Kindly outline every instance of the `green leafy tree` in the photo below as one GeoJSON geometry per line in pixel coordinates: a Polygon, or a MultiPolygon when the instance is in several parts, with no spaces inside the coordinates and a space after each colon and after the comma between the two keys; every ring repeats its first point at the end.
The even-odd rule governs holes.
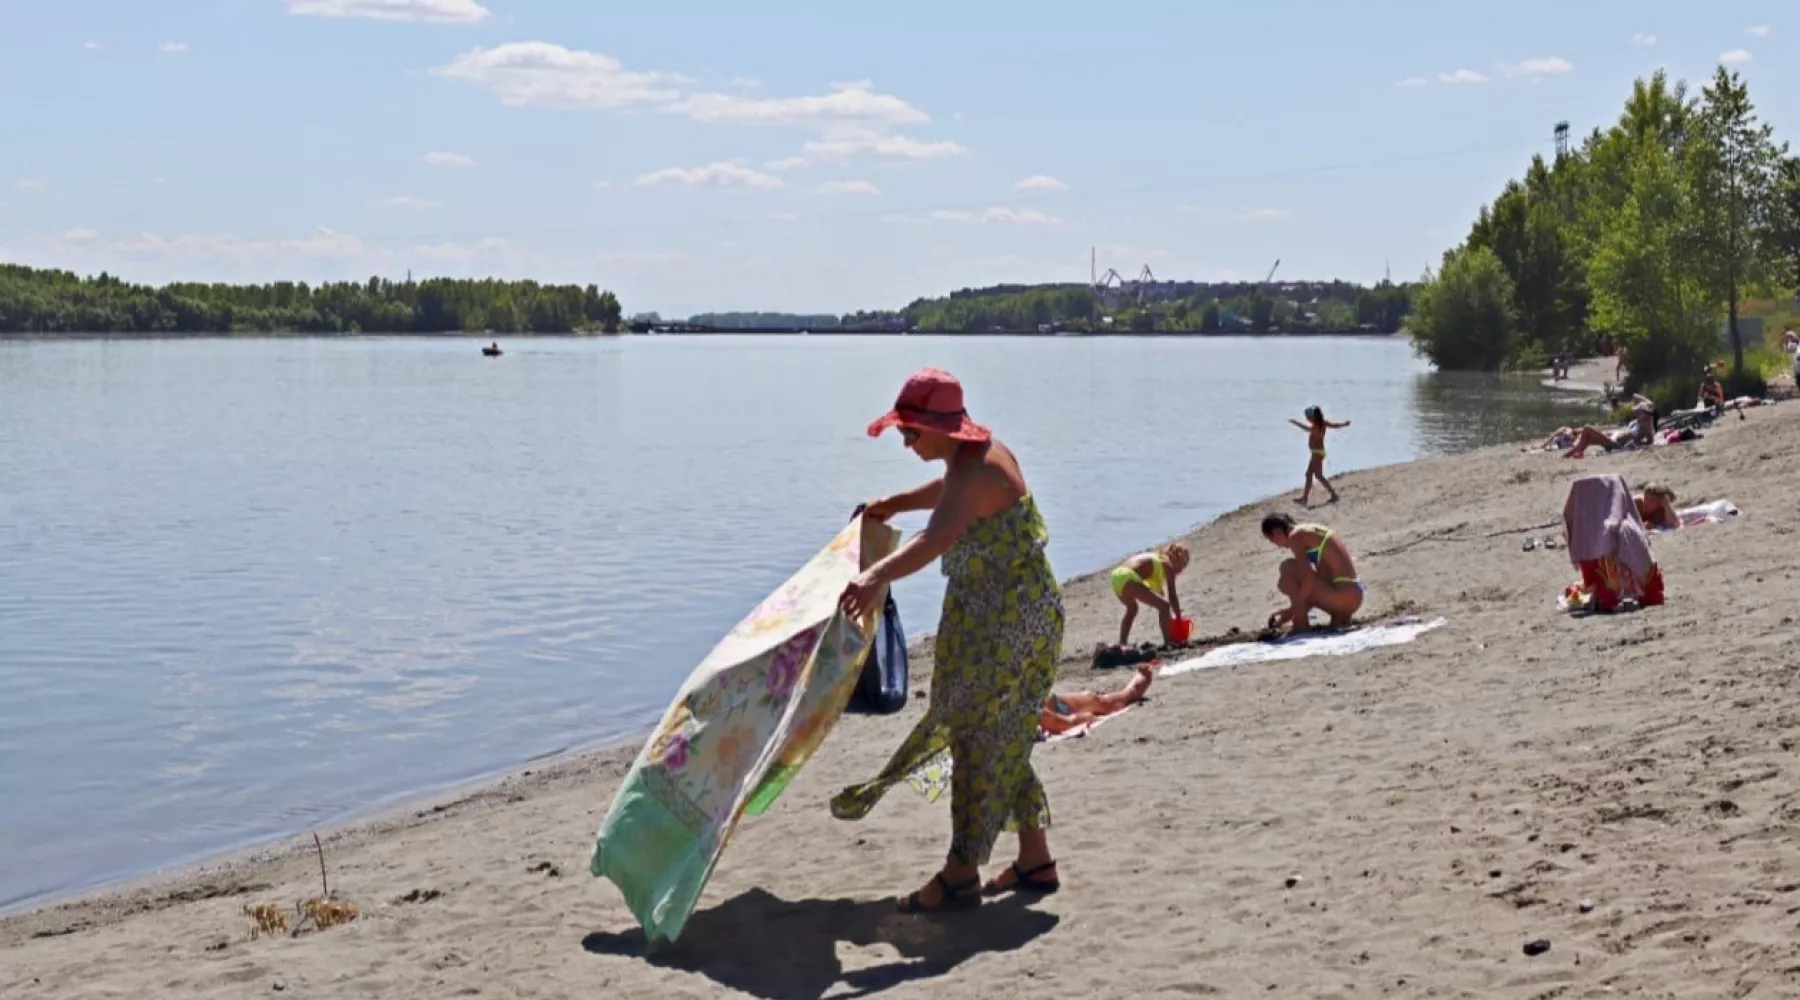
{"type": "Polygon", "coordinates": [[[1779,239],[1787,210],[1782,197],[1782,165],[1787,146],[1775,142],[1772,126],[1759,121],[1745,85],[1738,75],[1721,65],[1703,92],[1704,101],[1686,158],[1694,176],[1692,225],[1698,270],[1713,301],[1726,301],[1734,380],[1743,376],[1743,345],[1738,326],[1740,285],[1763,285],[1777,273],[1780,260],[1779,239]]]}
{"type": "Polygon", "coordinates": [[[1210,333],[1220,331],[1222,323],[1221,310],[1217,300],[1206,303],[1201,316],[1200,328],[1202,332],[1210,333]]]}
{"type": "Polygon", "coordinates": [[[1565,200],[1544,161],[1535,158],[1524,182],[1510,181],[1497,200],[1482,210],[1467,241],[1470,245],[1491,248],[1514,284],[1521,336],[1518,348],[1534,355],[1549,355],[1561,350],[1576,348],[1584,338],[1587,307],[1584,267],[1576,255],[1565,200]]]}
{"type": "Polygon", "coordinates": [[[1409,324],[1414,350],[1441,369],[1497,371],[1509,360],[1519,328],[1514,285],[1496,254],[1486,246],[1465,246],[1447,253],[1437,276],[1427,275],[1414,293],[1409,324]]]}
{"type": "Polygon", "coordinates": [[[1589,210],[1606,216],[1591,221],[1598,233],[1589,269],[1593,300],[1593,320],[1600,328],[1621,337],[1629,350],[1632,388],[1639,388],[1668,375],[1696,382],[1695,373],[1716,341],[1717,303],[1708,289],[1705,265],[1697,259],[1688,227],[1695,212],[1693,185],[1670,152],[1646,136],[1632,159],[1632,172],[1623,202],[1613,211],[1594,206],[1589,210]]]}
{"type": "Polygon", "coordinates": [[[1790,156],[1783,159],[1781,167],[1780,200],[1783,208],[1777,240],[1779,253],[1784,265],[1777,273],[1777,281],[1783,283],[1790,289],[1800,289],[1800,157],[1790,156]]]}
{"type": "Polygon", "coordinates": [[[1258,292],[1251,300],[1248,311],[1254,331],[1259,333],[1265,331],[1271,323],[1274,315],[1275,303],[1271,298],[1258,292]]]}

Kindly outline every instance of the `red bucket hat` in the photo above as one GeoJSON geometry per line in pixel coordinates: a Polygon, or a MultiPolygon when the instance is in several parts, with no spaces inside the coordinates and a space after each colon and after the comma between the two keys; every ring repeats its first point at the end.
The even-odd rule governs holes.
{"type": "Polygon", "coordinates": [[[960,441],[983,442],[991,437],[989,429],[971,420],[964,409],[963,392],[960,382],[948,372],[927,367],[909,377],[900,392],[892,409],[868,426],[869,437],[878,437],[888,428],[898,426],[935,431],[960,441]]]}

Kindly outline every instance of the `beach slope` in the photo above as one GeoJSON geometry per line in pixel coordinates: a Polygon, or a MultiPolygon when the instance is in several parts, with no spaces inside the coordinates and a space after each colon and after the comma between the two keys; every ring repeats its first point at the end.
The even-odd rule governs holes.
{"type": "MultiPolygon", "coordinates": [[[[1342,503],[1312,511],[1350,545],[1370,592],[1364,618],[1421,613],[1448,621],[1408,646],[1164,677],[1146,703],[1084,739],[1040,747],[1036,759],[1052,800],[1064,891],[1041,901],[1010,900],[944,920],[893,915],[890,897],[924,883],[945,849],[948,811],[899,788],[861,824],[832,820],[825,805],[834,790],[875,773],[922,708],[884,719],[847,718],[769,815],[744,822],[680,942],[649,959],[615,890],[584,871],[594,832],[636,747],[587,754],[332,834],[325,843],[333,886],[363,910],[355,923],[299,937],[249,940],[246,902],[292,903],[319,888],[310,839],[0,921],[0,997],[802,997],[1292,996],[1405,997],[1793,996],[1800,992],[1800,635],[1794,623],[1800,516],[1800,406],[1783,405],[1724,420],[1699,442],[1577,462],[1505,448],[1341,476],[1342,503]],[[1728,497],[1742,516],[1656,538],[1670,602],[1644,612],[1578,619],[1558,613],[1554,599],[1574,575],[1563,550],[1524,550],[1523,539],[1557,535],[1569,480],[1600,470],[1671,483],[1686,503],[1728,497]]],[[[1196,560],[1182,593],[1203,634],[1258,627],[1273,607],[1277,552],[1258,535],[1257,522],[1292,496],[1248,506],[1186,536],[1196,560]]],[[[1068,650],[1076,660],[1115,632],[1117,609],[1102,574],[1070,581],[1068,650]]],[[[1113,687],[1126,678],[1070,667],[1064,685],[1113,687]]]]}

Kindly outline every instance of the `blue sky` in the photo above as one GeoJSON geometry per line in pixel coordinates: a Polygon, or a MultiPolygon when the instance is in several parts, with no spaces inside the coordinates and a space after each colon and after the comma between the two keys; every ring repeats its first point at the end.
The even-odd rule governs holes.
{"type": "Polygon", "coordinates": [[[1800,23],[1775,2],[1295,3],[916,2],[883,6],[814,2],[623,4],[570,0],[4,0],[0,19],[0,260],[116,273],[140,281],[364,278],[371,274],[495,275],[596,283],[618,291],[628,311],[894,308],[918,296],[1003,281],[1085,280],[1093,246],[1103,268],[1189,279],[1259,278],[1278,257],[1285,278],[1413,277],[1463,235],[1473,215],[1566,118],[1578,135],[1615,119],[1632,79],[1660,67],[1700,82],[1723,57],[1746,75],[1763,116],[1789,137],[1800,123],[1800,23]]]}

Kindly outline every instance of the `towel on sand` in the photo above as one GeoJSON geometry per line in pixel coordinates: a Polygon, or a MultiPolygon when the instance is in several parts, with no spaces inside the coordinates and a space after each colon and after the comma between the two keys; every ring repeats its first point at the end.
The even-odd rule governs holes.
{"type": "Polygon", "coordinates": [[[893,550],[898,532],[858,517],[797,573],[734,628],[693,671],[627,774],[598,833],[590,865],[592,875],[609,878],[618,886],[651,945],[676,940],[742,814],[758,815],[771,805],[836,723],[857,683],[859,670],[879,623],[878,615],[862,622],[844,616],[837,604],[846,586],[862,569],[893,550]]]}
{"type": "Polygon", "coordinates": [[[1717,523],[1739,514],[1739,509],[1728,500],[1721,499],[1706,504],[1689,507],[1677,512],[1683,526],[1690,526],[1705,523],[1717,523]]]}
{"type": "Polygon", "coordinates": [[[1422,634],[1445,624],[1444,617],[1426,621],[1416,617],[1403,617],[1379,624],[1335,632],[1309,632],[1265,642],[1244,642],[1225,645],[1198,656],[1169,665],[1161,672],[1164,677],[1198,670],[1301,658],[1319,655],[1347,655],[1385,646],[1410,642],[1422,634]]]}
{"type": "Polygon", "coordinates": [[[1570,560],[1577,569],[1585,562],[1612,558],[1640,582],[1648,580],[1655,566],[1647,533],[1638,515],[1628,486],[1620,475],[1589,475],[1573,481],[1565,503],[1564,524],[1570,560]]]}

